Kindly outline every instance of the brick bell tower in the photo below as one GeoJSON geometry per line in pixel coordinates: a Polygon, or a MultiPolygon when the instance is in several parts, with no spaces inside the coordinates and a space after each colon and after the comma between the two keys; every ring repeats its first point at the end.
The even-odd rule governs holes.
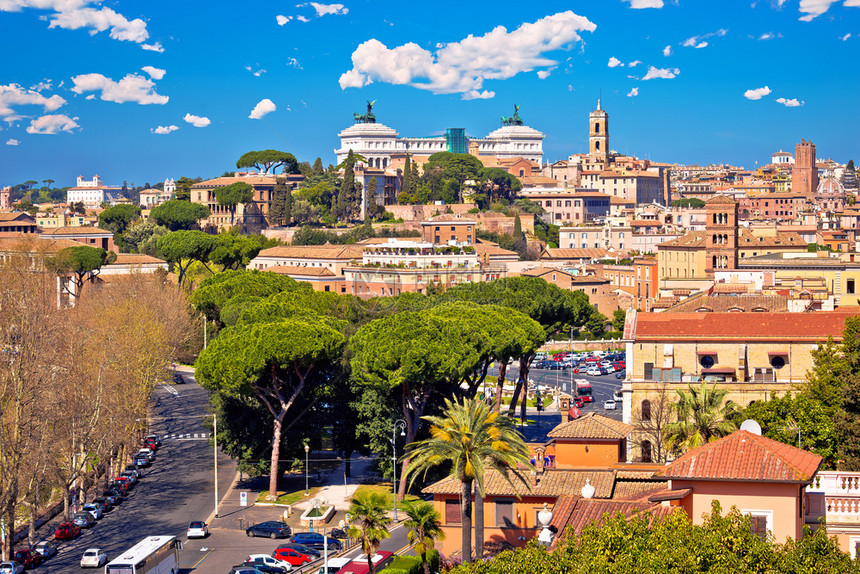
{"type": "Polygon", "coordinates": [[[589,114],[589,155],[599,159],[603,163],[605,167],[608,162],[609,142],[608,113],[601,109],[601,102],[598,98],[597,109],[589,114]]]}
{"type": "Polygon", "coordinates": [[[727,196],[718,196],[706,202],[706,273],[712,276],[715,270],[736,269],[738,260],[738,203],[733,199],[727,196]]]}
{"type": "Polygon", "coordinates": [[[812,198],[817,191],[818,183],[818,170],[816,166],[816,146],[810,141],[806,141],[802,138],[800,143],[796,145],[795,152],[795,162],[792,168],[792,192],[802,194],[808,198],[812,198]]]}

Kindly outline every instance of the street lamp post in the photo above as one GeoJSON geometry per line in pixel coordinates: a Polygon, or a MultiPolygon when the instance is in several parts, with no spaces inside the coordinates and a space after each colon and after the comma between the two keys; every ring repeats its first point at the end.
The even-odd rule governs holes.
{"type": "Polygon", "coordinates": [[[217,459],[218,448],[217,445],[217,414],[213,414],[213,434],[214,456],[214,476],[215,488],[214,492],[215,500],[215,518],[218,518],[219,514],[218,478],[217,459]]]}
{"type": "Polygon", "coordinates": [[[305,463],[306,471],[306,485],[305,496],[309,496],[308,470],[308,457],[309,449],[310,451],[309,445],[305,444],[304,451],[305,449],[306,457],[306,465],[305,463]]]}
{"type": "Polygon", "coordinates": [[[396,453],[396,432],[398,428],[401,430],[400,436],[405,436],[405,429],[407,425],[406,420],[399,419],[394,422],[392,433],[392,439],[391,439],[393,451],[393,486],[394,502],[393,506],[394,514],[394,520],[396,523],[398,519],[397,510],[397,499],[398,493],[396,473],[397,458],[396,453]]]}

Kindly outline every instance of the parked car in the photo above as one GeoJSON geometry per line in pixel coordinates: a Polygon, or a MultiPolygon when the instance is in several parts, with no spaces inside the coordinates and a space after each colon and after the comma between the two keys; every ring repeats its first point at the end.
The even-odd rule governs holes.
{"type": "Polygon", "coordinates": [[[292,548],[277,548],[272,555],[275,558],[287,562],[293,566],[302,566],[313,561],[314,559],[310,554],[302,553],[292,548]]]}
{"type": "Polygon", "coordinates": [[[586,374],[592,376],[597,376],[601,375],[601,368],[597,366],[591,366],[586,370],[586,374]]]}
{"type": "Polygon", "coordinates": [[[43,560],[42,554],[31,548],[24,548],[18,550],[14,553],[13,560],[23,565],[25,569],[32,569],[39,565],[43,560]]]}
{"type": "Polygon", "coordinates": [[[82,528],[89,528],[93,526],[96,522],[95,517],[90,512],[82,511],[74,514],[73,519],[74,524],[82,528]]]}
{"type": "Polygon", "coordinates": [[[104,550],[97,548],[89,548],[83,553],[80,564],[82,568],[92,567],[99,568],[107,562],[107,554],[104,550]]]}
{"type": "Polygon", "coordinates": [[[229,572],[228,574],[261,574],[261,571],[254,567],[246,566],[234,566],[229,572]]]}
{"type": "Polygon", "coordinates": [[[102,497],[109,505],[114,506],[121,503],[123,499],[120,493],[113,489],[109,489],[102,492],[102,497]]]}
{"type": "Polygon", "coordinates": [[[333,538],[339,539],[340,540],[344,540],[348,538],[347,532],[340,528],[334,528],[329,531],[329,535],[333,538]]]}
{"type": "Polygon", "coordinates": [[[189,524],[187,531],[187,538],[203,538],[207,537],[209,533],[208,528],[205,522],[199,521],[194,521],[189,524]]]}
{"type": "Polygon", "coordinates": [[[152,439],[144,439],[142,443],[142,448],[147,448],[153,451],[157,450],[157,446],[156,443],[157,442],[152,439]]]}
{"type": "Polygon", "coordinates": [[[128,493],[134,486],[131,480],[124,476],[120,475],[114,479],[114,485],[118,487],[123,494],[128,493]]]}
{"type": "Polygon", "coordinates": [[[279,545],[276,549],[280,549],[289,548],[297,551],[300,553],[306,554],[314,558],[322,557],[322,551],[299,543],[288,542],[279,545]]]}
{"type": "Polygon", "coordinates": [[[266,554],[252,554],[248,556],[243,564],[247,565],[250,562],[264,564],[270,566],[275,566],[283,568],[287,571],[292,571],[292,565],[287,562],[278,559],[266,554]]]}
{"type": "Polygon", "coordinates": [[[285,567],[279,566],[269,565],[261,562],[249,561],[244,561],[240,566],[246,567],[250,567],[254,568],[259,572],[263,574],[284,574],[289,571],[285,567]]]}
{"type": "Polygon", "coordinates": [[[54,534],[55,540],[72,540],[81,534],[81,528],[72,522],[64,522],[59,524],[54,534]]]}
{"type": "Polygon", "coordinates": [[[145,436],[143,440],[147,440],[151,439],[155,441],[156,447],[160,448],[162,446],[162,442],[158,434],[153,433],[145,436]]]}
{"type": "Polygon", "coordinates": [[[540,370],[547,369],[550,362],[551,361],[543,360],[539,360],[534,363],[532,367],[534,369],[540,370]]]}
{"type": "Polygon", "coordinates": [[[82,510],[88,512],[92,515],[95,520],[99,520],[103,517],[103,512],[101,506],[97,504],[93,503],[89,503],[82,506],[82,510]]]}
{"type": "Polygon", "coordinates": [[[624,370],[623,370],[615,374],[616,379],[620,379],[618,380],[624,379],[626,375],[624,370]]]}
{"type": "Polygon", "coordinates": [[[343,548],[342,542],[330,537],[324,537],[321,533],[305,532],[294,534],[291,538],[291,542],[319,550],[323,550],[326,543],[328,544],[329,551],[335,550],[338,551],[343,548]]]}
{"type": "Polygon", "coordinates": [[[132,462],[126,466],[124,472],[132,473],[134,477],[138,480],[143,477],[143,473],[141,469],[136,463],[132,462]]]}
{"type": "Polygon", "coordinates": [[[616,410],[616,401],[612,399],[611,399],[604,401],[604,407],[603,405],[604,410],[616,410]]]}
{"type": "Polygon", "coordinates": [[[617,402],[621,402],[623,398],[623,396],[620,388],[615,388],[617,389],[614,389],[612,398],[617,402]]]}
{"type": "Polygon", "coordinates": [[[146,447],[142,447],[144,448],[139,449],[135,456],[136,459],[141,455],[145,455],[149,460],[150,462],[154,462],[156,459],[156,454],[153,449],[146,447]]]}
{"type": "Polygon", "coordinates": [[[51,541],[45,540],[39,542],[35,545],[34,549],[42,555],[43,560],[49,558],[57,553],[57,548],[51,541]]]}
{"type": "Polygon", "coordinates": [[[22,574],[25,569],[23,565],[15,561],[6,561],[1,563],[0,564],[0,574],[22,574]]]}
{"type": "Polygon", "coordinates": [[[138,466],[142,468],[146,468],[151,466],[151,460],[145,455],[136,455],[134,459],[134,463],[138,466]]]}
{"type": "Polygon", "coordinates": [[[101,496],[93,499],[92,503],[99,505],[102,511],[102,514],[105,514],[111,510],[112,506],[109,501],[105,497],[101,496]]]}
{"type": "Polygon", "coordinates": [[[275,521],[266,521],[252,526],[246,529],[246,535],[251,537],[260,536],[268,537],[273,539],[278,538],[288,538],[291,534],[291,529],[287,523],[275,521]]]}
{"type": "Polygon", "coordinates": [[[134,486],[135,485],[139,482],[139,480],[135,473],[131,471],[123,471],[120,475],[121,477],[125,477],[129,480],[130,484],[134,486]]]}
{"type": "Polygon", "coordinates": [[[173,379],[174,383],[179,384],[184,384],[185,382],[184,376],[181,374],[178,373],[174,374],[173,379]]]}

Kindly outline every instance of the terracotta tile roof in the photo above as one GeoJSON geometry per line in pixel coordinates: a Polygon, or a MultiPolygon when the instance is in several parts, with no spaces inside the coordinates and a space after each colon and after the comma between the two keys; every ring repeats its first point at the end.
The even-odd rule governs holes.
{"type": "Polygon", "coordinates": [[[739,341],[802,341],[821,342],[832,336],[837,341],[841,340],[846,318],[856,315],[856,311],[838,309],[833,311],[817,311],[806,313],[774,312],[763,314],[752,313],[745,315],[743,321],[739,321],[736,313],[637,313],[633,336],[638,341],[739,341]]]}
{"type": "Polygon", "coordinates": [[[448,213],[446,214],[442,214],[432,217],[428,220],[421,223],[424,224],[432,224],[442,222],[447,222],[451,223],[475,225],[477,222],[473,219],[457,214],[448,213]]]}
{"type": "Polygon", "coordinates": [[[80,235],[106,235],[113,236],[113,232],[103,229],[95,227],[61,227],[54,229],[46,229],[41,232],[41,235],[46,236],[80,235]]]}
{"type": "Polygon", "coordinates": [[[7,222],[21,220],[25,220],[29,223],[35,223],[35,220],[29,214],[21,212],[0,212],[0,222],[7,222]]]}
{"type": "Polygon", "coordinates": [[[332,271],[326,268],[318,267],[292,266],[280,265],[278,266],[270,267],[263,270],[264,271],[280,274],[294,276],[330,277],[334,277],[335,275],[332,271]]]}
{"type": "MultiPolygon", "coordinates": [[[[595,487],[595,498],[609,498],[612,492],[614,480],[614,472],[610,470],[591,470],[547,469],[540,477],[538,483],[530,489],[513,477],[513,487],[507,482],[501,474],[493,470],[487,472],[485,482],[486,495],[491,496],[512,496],[557,497],[574,493],[578,495],[588,479],[591,485],[595,487]]],[[[446,478],[423,489],[422,493],[433,494],[460,494],[460,484],[455,478],[446,478]]],[[[531,483],[532,478],[529,470],[525,470],[526,480],[531,483]]]]}
{"type": "Polygon", "coordinates": [[[668,465],[655,476],[673,479],[742,481],[802,483],[809,483],[823,462],[823,457],[807,451],[754,434],[741,430],[721,439],[689,451],[668,465]]]}
{"type": "Polygon", "coordinates": [[[163,260],[144,254],[119,253],[114,263],[114,264],[121,265],[157,264],[166,264],[167,262],[163,260]]]}
{"type": "Polygon", "coordinates": [[[544,176],[538,175],[519,176],[518,178],[521,182],[523,186],[544,185],[548,185],[557,186],[559,182],[552,178],[544,176]]]}
{"type": "Polygon", "coordinates": [[[706,238],[706,231],[691,231],[686,234],[678,238],[661,243],[657,245],[657,249],[662,249],[675,247],[692,248],[702,248],[705,246],[706,238]]]}
{"type": "Polygon", "coordinates": [[[633,430],[632,426],[617,420],[593,412],[559,425],[548,433],[548,438],[567,438],[580,439],[584,438],[607,439],[613,439],[617,440],[626,438],[633,430]]]}
{"type": "Polygon", "coordinates": [[[660,222],[651,220],[632,220],[629,225],[631,226],[635,226],[639,227],[643,226],[652,227],[659,227],[662,225],[660,222]]]}
{"type": "Polygon", "coordinates": [[[626,199],[622,197],[618,196],[610,196],[610,205],[634,205],[636,201],[626,199]]]}
{"type": "Polygon", "coordinates": [[[777,231],[775,235],[758,235],[746,228],[739,229],[738,246],[739,249],[756,247],[783,247],[787,246],[796,247],[805,253],[807,244],[805,240],[798,234],[794,232],[777,231]]]}
{"type": "Polygon", "coordinates": [[[317,259],[329,259],[346,260],[361,259],[364,247],[360,245],[323,245],[319,246],[278,246],[262,250],[257,257],[288,258],[317,259]]]}
{"type": "Polygon", "coordinates": [[[573,275],[561,269],[552,268],[544,267],[535,268],[522,271],[521,275],[525,276],[540,277],[551,273],[555,273],[566,276],[573,277],[573,275]]]}
{"type": "Polygon", "coordinates": [[[675,297],[662,297],[656,299],[651,306],[652,309],[667,309],[675,305],[679,300],[675,297]]]}
{"type": "Polygon", "coordinates": [[[779,295],[768,295],[743,293],[734,295],[709,295],[702,293],[688,298],[665,310],[668,313],[721,312],[788,312],[788,297],[779,295]]]}
{"type": "Polygon", "coordinates": [[[82,244],[76,241],[68,239],[43,239],[34,233],[22,233],[15,235],[11,235],[0,237],[0,251],[6,252],[55,253],[65,248],[72,247],[80,247],[82,244]]]}
{"type": "Polygon", "coordinates": [[[275,175],[255,175],[253,176],[242,176],[220,177],[196,183],[191,186],[192,189],[210,189],[216,187],[220,187],[239,182],[243,182],[253,186],[256,185],[269,185],[273,186],[275,183],[275,175]]]}
{"type": "Polygon", "coordinates": [[[552,509],[553,515],[551,525],[556,527],[558,534],[554,544],[564,538],[566,530],[569,526],[575,534],[580,534],[587,525],[593,523],[601,524],[606,514],[610,519],[620,512],[629,520],[639,513],[650,513],[653,520],[661,520],[676,511],[682,511],[675,507],[664,507],[659,503],[644,501],[632,501],[585,499],[569,496],[563,496],[558,499],[552,509]]]}
{"type": "Polygon", "coordinates": [[[518,261],[519,257],[517,252],[504,249],[495,244],[479,242],[474,245],[476,253],[479,257],[485,254],[491,257],[515,257],[518,261]]]}
{"type": "Polygon", "coordinates": [[[647,499],[648,497],[666,489],[667,485],[666,481],[643,481],[621,480],[616,480],[612,496],[613,500],[638,500],[647,499]]]}
{"type": "Polygon", "coordinates": [[[601,248],[547,248],[542,258],[547,259],[599,259],[605,257],[609,251],[601,248]]]}

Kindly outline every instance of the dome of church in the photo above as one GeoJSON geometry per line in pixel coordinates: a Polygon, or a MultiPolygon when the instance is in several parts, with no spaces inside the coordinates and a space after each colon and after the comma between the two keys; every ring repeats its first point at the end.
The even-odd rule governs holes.
{"type": "Polygon", "coordinates": [[[508,125],[497,129],[487,135],[487,139],[517,139],[521,138],[534,139],[542,139],[545,137],[543,133],[527,126],[521,125],[508,125]]]}
{"type": "Polygon", "coordinates": [[[821,180],[816,191],[816,195],[845,195],[845,190],[843,184],[837,179],[833,177],[828,177],[821,180]]]}

